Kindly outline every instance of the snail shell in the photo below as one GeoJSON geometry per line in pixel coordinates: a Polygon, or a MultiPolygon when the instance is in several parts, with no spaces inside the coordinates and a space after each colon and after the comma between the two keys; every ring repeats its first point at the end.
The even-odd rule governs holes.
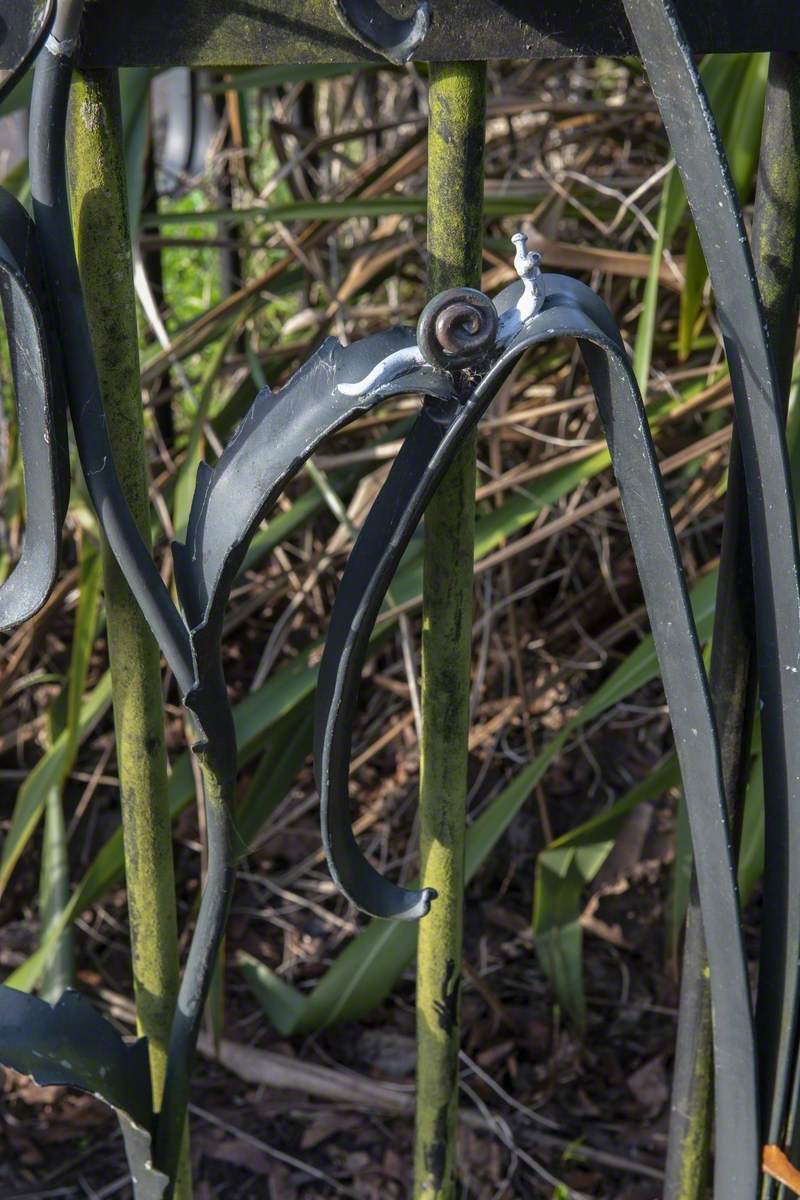
{"type": "Polygon", "coordinates": [[[476,365],[490,353],[495,344],[498,325],[498,315],[492,300],[476,289],[462,287],[447,290],[434,297],[421,312],[417,327],[417,342],[423,357],[434,366],[451,370],[476,365]]]}

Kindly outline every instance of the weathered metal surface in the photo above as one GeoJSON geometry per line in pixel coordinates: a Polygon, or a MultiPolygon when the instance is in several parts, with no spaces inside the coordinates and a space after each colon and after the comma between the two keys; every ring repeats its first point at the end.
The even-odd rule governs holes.
{"type": "MultiPolygon", "coordinates": [[[[788,403],[800,294],[800,60],[791,55],[771,55],[751,241],[759,286],[765,310],[784,409],[788,403]]],[[[737,428],[735,422],[731,445],[709,676],[716,713],[727,799],[734,830],[740,829],[749,771],[755,676],[753,578],[744,472],[737,428]]],[[[702,927],[695,881],[689,903],[682,968],[682,981],[663,1200],[697,1200],[708,1193],[704,1180],[708,1168],[712,1102],[712,1036],[706,942],[702,927]]],[[[791,1127],[785,1139],[793,1163],[800,1159],[800,1144],[792,1142],[791,1127]]]]}
{"type": "MultiPolygon", "coordinates": [[[[267,63],[344,62],[376,61],[378,57],[344,31],[331,0],[168,0],[95,0],[88,9],[80,60],[87,65],[228,65],[257,66],[267,63]]],[[[588,54],[632,54],[636,49],[620,0],[597,3],[587,0],[432,0],[431,29],[414,56],[418,60],[451,60],[493,58],[554,58],[588,54]]],[[[800,50],[800,5],[771,0],[757,5],[747,0],[680,0],[678,10],[694,52],[781,48],[800,50]]],[[[381,0],[387,10],[408,16],[414,5],[381,0]]],[[[0,66],[6,66],[5,51],[0,43],[0,66]]]]}
{"type": "MultiPolygon", "coordinates": [[[[757,1016],[763,1141],[779,1142],[786,1116],[796,1053],[800,1012],[797,948],[800,938],[800,814],[796,796],[800,770],[800,618],[799,551],[781,395],[746,230],[722,144],[692,57],[692,49],[670,0],[624,0],[678,166],[709,270],[730,373],[746,484],[754,571],[755,617],[761,720],[764,741],[765,835],[764,914],[757,1016]]],[[[752,1087],[733,1090],[724,1072],[718,1076],[715,1178],[719,1195],[744,1198],[752,1195],[758,1173],[758,1110],[752,1087]]],[[[712,966],[712,998],[717,996],[712,966]]],[[[710,949],[711,937],[703,911],[710,949]]]]}
{"type": "Polygon", "coordinates": [[[8,629],[33,616],[45,602],[56,579],[60,557],[61,531],[69,494],[68,444],[58,342],[55,338],[42,283],[38,247],[33,223],[19,202],[7,192],[0,190],[0,298],[6,326],[23,464],[26,516],[23,548],[18,561],[0,587],[0,629],[8,629]]]}
{"type": "Polygon", "coordinates": [[[63,1085],[94,1094],[115,1110],[120,1120],[135,1187],[136,1200],[162,1200],[168,1182],[165,1176],[153,1168],[151,1158],[153,1122],[150,1075],[145,1039],[126,1044],[112,1025],[98,1014],[84,997],[74,991],[66,991],[55,1005],[5,986],[0,986],[0,1062],[32,1078],[41,1085],[63,1085]]]}
{"type": "Polygon", "coordinates": [[[55,13],[54,0],[0,0],[0,91],[0,101],[13,88],[19,76],[27,67],[36,55],[48,33],[55,13]]]}
{"type": "MultiPolygon", "coordinates": [[[[322,438],[398,391],[422,394],[425,403],[354,546],[334,609],[320,673],[315,746],[325,842],[334,877],[350,898],[376,916],[415,917],[425,914],[436,893],[399,889],[372,869],[352,836],[348,790],[350,746],[360,674],[374,622],[395,568],[424,511],[522,352],[556,338],[576,340],[590,375],[618,481],[657,647],[686,793],[711,970],[717,1079],[717,1179],[726,1200],[750,1200],[757,1190],[759,1133],[754,1039],[718,736],[675,539],[638,387],[609,311],[589,289],[563,276],[540,276],[535,258],[517,251],[521,281],[492,301],[466,289],[439,297],[425,310],[417,330],[393,329],[345,348],[328,340],[278,394],[262,390],[217,466],[200,470],[185,542],[175,547],[178,612],[140,535],[117,478],[73,248],[64,162],[64,122],[83,0],[59,0],[56,24],[36,71],[30,156],[33,208],[54,314],[28,266],[0,247],[7,316],[21,297],[20,345],[39,352],[38,390],[46,379],[45,326],[59,332],[76,443],[91,497],[115,557],[173,669],[201,736],[195,748],[204,770],[208,844],[207,882],[172,1027],[163,1114],[155,1120],[144,1050],[129,1051],[85,1002],[69,999],[54,1010],[0,988],[0,1058],[31,1071],[33,1059],[46,1058],[50,1079],[107,1093],[110,1103],[136,1116],[127,1136],[132,1166],[146,1166],[152,1133],[158,1170],[174,1179],[197,1033],[229,906],[237,862],[230,820],[237,751],[219,652],[223,614],[233,579],[257,525],[322,438]],[[72,1054],[86,1033],[99,1053],[72,1054]],[[138,1073],[124,1075],[134,1056],[138,1073]]],[[[793,730],[800,704],[800,600],[797,541],[778,388],[742,218],[691,55],[706,49],[800,48],[799,6],[633,0],[605,5],[546,3],[537,7],[514,0],[433,0],[424,22],[408,22],[412,9],[375,8],[364,0],[173,0],[165,21],[163,3],[95,0],[79,53],[87,64],[207,63],[371,61],[365,42],[396,58],[458,59],[632,52],[634,30],[684,181],[717,295],[741,433],[755,567],[759,663],[768,784],[765,977],[782,985],[760,999],[762,1071],[768,1138],[778,1142],[784,1125],[797,1043],[798,986],[793,964],[800,935],[800,826],[788,781],[800,778],[800,739],[793,730]]],[[[49,554],[44,593],[51,586],[64,500],[62,472],[54,449],[47,463],[51,522],[37,539],[49,554]]],[[[154,1197],[173,1185],[140,1171],[136,1198],[154,1197]]],[[[10,26],[0,24],[0,54],[15,64],[10,26]]],[[[3,234],[10,244],[18,214],[0,206],[3,234]]],[[[51,388],[61,419],[64,399],[51,388]]],[[[22,429],[23,453],[35,463],[22,429]]]]}

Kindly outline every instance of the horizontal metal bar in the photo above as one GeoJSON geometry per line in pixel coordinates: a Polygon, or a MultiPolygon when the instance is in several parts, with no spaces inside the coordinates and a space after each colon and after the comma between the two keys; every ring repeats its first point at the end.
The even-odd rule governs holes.
{"type": "MultiPolygon", "coordinates": [[[[344,31],[331,0],[102,0],[97,0],[87,7],[86,26],[80,57],[84,66],[165,66],[176,65],[257,66],[261,64],[359,62],[376,61],[373,55],[344,31]]],[[[495,58],[543,59],[595,54],[633,54],[636,50],[620,0],[469,0],[432,0],[433,19],[430,31],[415,57],[420,60],[453,60],[495,58]]],[[[780,0],[679,0],[676,6],[690,45],[697,53],[779,49],[800,51],[800,6],[780,0]]],[[[379,0],[389,11],[408,13],[410,4],[379,0]]],[[[5,66],[6,48],[0,43],[0,67],[5,66]]]]}

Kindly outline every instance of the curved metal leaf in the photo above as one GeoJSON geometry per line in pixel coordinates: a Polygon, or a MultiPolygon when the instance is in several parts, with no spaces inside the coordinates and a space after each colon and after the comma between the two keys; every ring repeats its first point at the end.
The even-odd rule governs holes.
{"type": "Polygon", "coordinates": [[[154,1122],[150,1073],[146,1039],[127,1044],[110,1023],[99,1015],[85,998],[75,991],[66,991],[55,1006],[6,986],[0,986],[0,1062],[32,1078],[40,1085],[63,1085],[94,1094],[115,1110],[120,1120],[137,1200],[161,1200],[167,1185],[167,1178],[151,1166],[151,1144],[154,1122]]]}
{"type": "MultiPolygon", "coordinates": [[[[642,400],[632,370],[610,316],[598,296],[576,281],[547,277],[547,304],[511,343],[448,422],[427,408],[417,421],[363,527],[347,565],[332,616],[319,676],[315,754],[325,847],[334,878],[344,892],[367,912],[384,917],[417,917],[426,911],[430,895],[398,888],[376,872],[357,846],[350,822],[348,784],[352,729],[363,662],[369,635],[395,567],[440,478],[487,407],[523,350],[559,337],[577,341],[595,393],[619,488],[655,641],[683,778],[694,844],[704,925],[707,930],[717,1054],[725,1069],[724,1092],[755,1108],[755,1053],[749,987],[739,923],[739,911],[716,727],[678,550],[642,400]]],[[[744,1131],[737,1196],[753,1195],[751,1126],[744,1131]]],[[[720,1113],[730,1116],[723,1095],[720,1113]]]]}
{"type": "Polygon", "coordinates": [[[187,700],[202,722],[203,694],[216,663],[224,609],[233,582],[255,530],[297,471],[326,437],[393,394],[421,391],[445,397],[454,392],[450,376],[424,365],[357,397],[343,393],[339,385],[361,381],[390,354],[416,346],[414,331],[397,327],[345,347],[330,337],[277,393],[262,388],[215,467],[200,465],[184,543],[173,543],[177,589],[191,633],[196,669],[196,688],[187,700]]]}
{"type": "Polygon", "coordinates": [[[55,0],[0,0],[0,43],[3,53],[3,60],[14,65],[0,69],[0,102],[11,91],[29,66],[42,44],[51,26],[55,11],[55,0]]]}
{"type": "Polygon", "coordinates": [[[17,200],[0,188],[0,300],[5,318],[17,410],[26,507],[26,524],[21,557],[0,588],[0,629],[9,629],[33,616],[44,604],[55,582],[60,558],[61,532],[69,494],[69,476],[66,404],[58,369],[58,347],[50,330],[33,223],[17,200]]]}

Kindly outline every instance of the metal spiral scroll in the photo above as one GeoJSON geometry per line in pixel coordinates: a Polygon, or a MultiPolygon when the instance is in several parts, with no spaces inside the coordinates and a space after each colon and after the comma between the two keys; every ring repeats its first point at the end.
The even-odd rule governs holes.
{"type": "Polygon", "coordinates": [[[499,320],[497,311],[491,299],[476,289],[464,287],[450,289],[432,298],[422,311],[417,323],[417,343],[423,358],[434,366],[450,371],[468,367],[477,367],[485,363],[495,349],[499,320]]]}

